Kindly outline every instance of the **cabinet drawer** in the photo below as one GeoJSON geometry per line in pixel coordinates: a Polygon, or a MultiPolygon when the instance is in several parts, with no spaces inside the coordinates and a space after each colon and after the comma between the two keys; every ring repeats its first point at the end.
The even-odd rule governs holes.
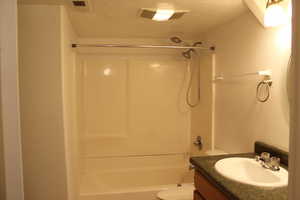
{"type": "Polygon", "coordinates": [[[229,200],[223,193],[216,188],[203,177],[200,173],[196,171],[195,173],[194,180],[196,190],[200,193],[203,198],[207,200],[229,200]]]}

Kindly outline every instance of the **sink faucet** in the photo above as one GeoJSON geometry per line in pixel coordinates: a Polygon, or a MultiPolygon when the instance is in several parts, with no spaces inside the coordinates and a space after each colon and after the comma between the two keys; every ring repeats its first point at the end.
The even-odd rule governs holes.
{"type": "Polygon", "coordinates": [[[280,158],[275,157],[271,157],[270,154],[271,153],[266,152],[262,152],[260,156],[258,155],[255,156],[255,160],[260,163],[262,167],[269,169],[273,171],[279,171],[280,169],[280,158]]]}

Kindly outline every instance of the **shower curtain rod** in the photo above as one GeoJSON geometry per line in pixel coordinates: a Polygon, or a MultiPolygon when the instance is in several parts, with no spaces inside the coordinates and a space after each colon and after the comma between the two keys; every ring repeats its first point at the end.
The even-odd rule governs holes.
{"type": "Polygon", "coordinates": [[[140,157],[146,157],[163,156],[174,156],[185,155],[188,153],[186,152],[182,152],[178,153],[173,153],[157,154],[149,154],[133,155],[110,155],[104,156],[106,155],[102,156],[89,156],[85,158],[91,158],[95,159],[95,158],[99,159],[108,158],[127,158],[131,157],[129,158],[140,157]]]}
{"type": "Polygon", "coordinates": [[[113,44],[72,44],[72,48],[85,47],[107,47],[124,48],[156,48],[173,49],[196,49],[214,51],[215,49],[215,47],[214,46],[210,47],[192,46],[179,46],[157,45],[137,45],[113,44]]]}

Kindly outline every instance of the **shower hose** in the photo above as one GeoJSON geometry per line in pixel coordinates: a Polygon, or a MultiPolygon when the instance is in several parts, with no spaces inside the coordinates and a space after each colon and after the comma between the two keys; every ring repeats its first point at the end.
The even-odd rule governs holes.
{"type": "Polygon", "coordinates": [[[188,88],[186,94],[186,102],[188,105],[188,106],[192,107],[192,108],[197,106],[200,102],[200,67],[198,63],[197,68],[195,67],[192,68],[191,63],[191,59],[189,59],[187,65],[187,74],[190,74],[188,85],[188,88]],[[198,80],[197,89],[197,101],[194,103],[192,103],[190,97],[191,97],[192,89],[192,85],[193,81],[194,73],[197,73],[197,82],[198,80]]]}

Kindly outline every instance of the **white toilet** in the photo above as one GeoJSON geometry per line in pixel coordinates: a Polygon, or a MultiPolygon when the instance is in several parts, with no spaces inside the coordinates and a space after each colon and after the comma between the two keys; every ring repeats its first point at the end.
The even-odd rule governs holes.
{"type": "Polygon", "coordinates": [[[193,200],[193,195],[194,189],[195,189],[193,184],[184,184],[184,185],[174,188],[169,189],[167,190],[161,191],[157,193],[157,198],[161,200],[193,200]]]}
{"type": "MultiPolygon", "coordinates": [[[[157,194],[157,198],[161,200],[193,200],[193,193],[195,189],[193,184],[184,184],[184,185],[174,188],[173,188],[158,192],[157,194]]],[[[222,155],[227,154],[227,153],[221,150],[217,149],[213,149],[213,150],[206,151],[205,153],[207,156],[222,155]]]]}

